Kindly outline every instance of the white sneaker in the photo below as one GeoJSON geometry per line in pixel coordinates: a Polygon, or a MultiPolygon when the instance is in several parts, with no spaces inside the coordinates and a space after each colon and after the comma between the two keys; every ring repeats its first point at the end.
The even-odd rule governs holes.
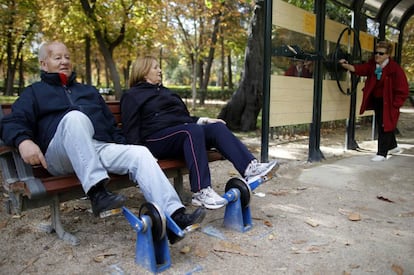
{"type": "Polygon", "coordinates": [[[268,163],[260,163],[255,159],[251,161],[251,162],[246,169],[244,175],[247,182],[250,178],[257,176],[264,176],[269,173],[272,169],[279,166],[276,160],[274,160],[268,163]]]}
{"type": "Polygon", "coordinates": [[[193,194],[192,197],[192,204],[195,206],[203,206],[208,209],[217,209],[222,207],[227,204],[227,200],[217,194],[211,187],[207,187],[207,188],[202,189],[198,192],[193,194]]]}
{"type": "Polygon", "coordinates": [[[385,157],[380,155],[378,155],[374,156],[371,160],[371,161],[376,162],[385,161],[386,159],[385,157]]]}
{"type": "Polygon", "coordinates": [[[388,151],[388,154],[392,155],[395,154],[399,154],[403,152],[403,149],[397,146],[397,147],[394,148],[388,151]]]}

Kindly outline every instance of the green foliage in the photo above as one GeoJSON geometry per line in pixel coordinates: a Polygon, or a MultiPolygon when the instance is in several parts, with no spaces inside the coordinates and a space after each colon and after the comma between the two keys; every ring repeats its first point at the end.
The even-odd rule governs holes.
{"type": "Polygon", "coordinates": [[[190,111],[191,115],[201,117],[205,117],[216,118],[218,115],[222,107],[221,105],[207,104],[209,105],[198,106],[193,110],[190,111]]]}
{"type": "MultiPolygon", "coordinates": [[[[348,16],[349,10],[343,7],[333,3],[331,1],[327,1],[326,4],[326,13],[329,18],[337,22],[341,23],[345,25],[350,25],[350,17],[348,16]]],[[[314,10],[314,0],[284,0],[288,3],[305,10],[311,12],[315,11],[314,10]]]]}
{"type": "Polygon", "coordinates": [[[15,96],[8,96],[0,95],[0,104],[8,103],[12,103],[18,98],[15,96]]]}
{"type": "Polygon", "coordinates": [[[314,0],[283,0],[286,2],[302,9],[312,12],[313,10],[313,6],[314,0]]]}
{"type": "MultiPolygon", "coordinates": [[[[235,91],[227,89],[223,90],[222,91],[220,87],[209,87],[206,93],[206,99],[209,100],[217,100],[226,101],[231,97],[234,92],[235,91]]],[[[169,86],[168,88],[179,95],[185,100],[193,98],[192,97],[192,91],[190,86],[169,86]]],[[[202,95],[198,94],[198,98],[202,95]]]]}
{"type": "Polygon", "coordinates": [[[401,64],[407,76],[409,82],[411,82],[410,90],[414,90],[414,65],[413,67],[414,61],[414,43],[411,41],[414,41],[414,17],[410,17],[412,18],[408,20],[407,24],[404,29],[403,38],[404,41],[402,50],[403,54],[401,62],[401,64]]]}

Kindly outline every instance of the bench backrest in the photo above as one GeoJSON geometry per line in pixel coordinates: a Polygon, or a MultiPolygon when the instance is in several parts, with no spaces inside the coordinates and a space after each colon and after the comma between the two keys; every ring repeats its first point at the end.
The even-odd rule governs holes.
{"type": "MultiPolygon", "coordinates": [[[[107,101],[106,103],[113,114],[117,123],[120,125],[121,123],[121,113],[119,101],[107,101]]],[[[11,113],[11,107],[12,103],[4,103],[0,105],[0,117],[1,119],[1,115],[6,115],[10,113],[11,113]]]]}
{"type": "Polygon", "coordinates": [[[120,102],[118,101],[107,101],[106,103],[110,110],[114,116],[116,121],[118,124],[118,126],[121,126],[121,115],[120,102]]]}
{"type": "Polygon", "coordinates": [[[7,115],[7,114],[11,113],[11,105],[13,104],[9,103],[3,103],[5,104],[1,104],[0,109],[1,113],[0,111],[0,119],[3,115],[7,115]]]}

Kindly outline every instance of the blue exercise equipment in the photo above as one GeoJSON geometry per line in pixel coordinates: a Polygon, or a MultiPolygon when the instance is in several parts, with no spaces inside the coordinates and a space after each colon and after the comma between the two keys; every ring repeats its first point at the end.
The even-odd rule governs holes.
{"type": "Polygon", "coordinates": [[[135,263],[154,273],[161,272],[167,269],[171,266],[171,261],[170,254],[166,232],[166,219],[165,215],[161,213],[156,205],[149,203],[145,203],[140,210],[140,218],[136,217],[130,210],[123,206],[123,214],[137,233],[136,244],[135,263]]]}
{"type": "Polygon", "coordinates": [[[229,202],[226,206],[223,224],[224,227],[232,229],[241,232],[245,232],[251,229],[253,225],[251,215],[249,204],[252,196],[252,190],[256,189],[260,185],[271,178],[271,175],[264,176],[258,176],[251,179],[247,183],[244,179],[236,177],[230,179],[227,183],[225,189],[226,193],[222,196],[229,202]]]}
{"type": "MultiPolygon", "coordinates": [[[[139,211],[139,217],[135,216],[130,210],[125,207],[122,208],[122,212],[137,234],[135,260],[137,264],[154,273],[162,272],[171,266],[171,261],[167,235],[167,228],[182,239],[188,231],[192,231],[200,226],[194,225],[190,228],[183,230],[173,221],[171,217],[164,215],[155,204],[147,202],[142,205],[139,211]]],[[[228,202],[226,206],[223,223],[224,227],[232,229],[240,232],[244,232],[252,228],[252,219],[249,205],[253,190],[261,184],[269,179],[268,177],[256,177],[248,182],[240,178],[232,178],[226,183],[225,192],[223,196],[228,202]]]]}

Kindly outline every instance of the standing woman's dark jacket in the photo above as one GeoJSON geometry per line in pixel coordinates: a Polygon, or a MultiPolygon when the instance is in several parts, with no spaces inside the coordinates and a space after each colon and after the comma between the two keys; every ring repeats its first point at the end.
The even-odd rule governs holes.
{"type": "MultiPolygon", "coordinates": [[[[389,132],[395,129],[397,126],[399,115],[399,109],[404,103],[408,96],[409,92],[407,79],[401,67],[393,60],[389,57],[389,63],[383,68],[382,73],[381,81],[384,81],[383,86],[384,86],[383,97],[383,123],[385,132],[389,132]]],[[[361,104],[360,113],[361,115],[366,110],[373,110],[373,91],[377,81],[375,73],[376,63],[374,59],[370,59],[367,63],[357,65],[357,64],[354,65],[355,69],[355,74],[361,76],[367,76],[363,90],[363,100],[361,104]]]]}
{"type": "Polygon", "coordinates": [[[145,82],[140,82],[124,93],[121,99],[122,121],[122,128],[128,144],[144,144],[147,136],[165,128],[187,123],[196,123],[199,117],[190,117],[189,112],[185,104],[179,96],[167,88],[161,85],[155,85],[145,82]]]}
{"type": "Polygon", "coordinates": [[[44,154],[48,146],[56,131],[58,124],[66,113],[73,110],[79,110],[88,116],[92,122],[95,130],[94,139],[106,142],[125,143],[125,140],[120,129],[116,127],[116,123],[110,111],[102,97],[94,86],[82,85],[76,82],[76,74],[72,73],[64,86],[58,73],[48,73],[41,71],[41,81],[33,84],[27,87],[12,106],[12,113],[4,117],[1,122],[0,129],[1,137],[7,145],[18,147],[21,142],[27,139],[33,140],[41,149],[44,154]]]}

